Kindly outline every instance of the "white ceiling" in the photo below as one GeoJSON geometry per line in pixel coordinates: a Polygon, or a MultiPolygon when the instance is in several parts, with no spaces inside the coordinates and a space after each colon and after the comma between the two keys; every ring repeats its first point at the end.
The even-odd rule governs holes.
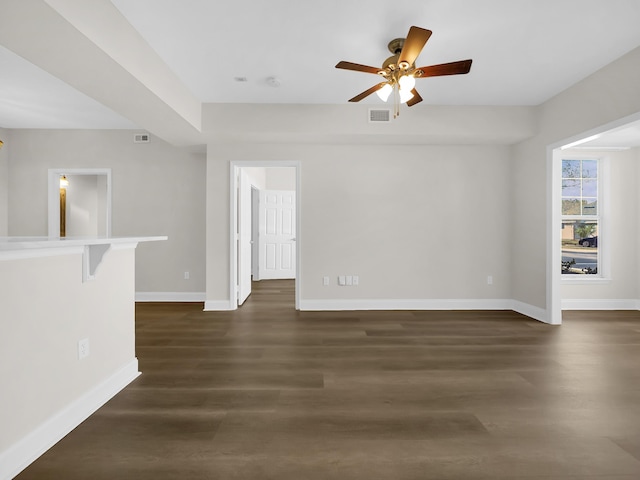
{"type": "MultiPolygon", "coordinates": [[[[395,37],[404,37],[412,24],[434,31],[418,60],[419,66],[472,58],[474,62],[469,75],[421,79],[416,85],[426,104],[451,105],[538,105],[640,45],[640,0],[406,0],[357,2],[348,0],[325,0],[321,2],[294,2],[290,0],[236,0],[232,2],[216,2],[209,0],[110,0],[200,102],[341,104],[377,82],[376,76],[333,68],[340,59],[378,67],[389,54],[386,44],[395,37]],[[275,76],[281,86],[271,87],[266,78],[275,76]],[[245,77],[247,82],[237,82],[235,77],[245,77]]],[[[4,48],[0,47],[0,128],[133,128],[133,123],[4,48]]],[[[364,102],[381,103],[374,94],[364,102]]]]}
{"type": "Polygon", "coordinates": [[[340,59],[379,67],[390,54],[386,46],[393,38],[405,36],[411,24],[430,29],[434,32],[417,61],[420,66],[472,58],[474,63],[468,76],[422,79],[418,90],[429,104],[478,105],[537,105],[597,70],[640,44],[640,0],[423,0],[368,1],[326,0],[319,2],[293,2],[289,0],[214,2],[207,0],[111,0],[115,5],[202,102],[283,103],[342,103],[378,82],[375,75],[334,69],[340,59]],[[279,78],[282,86],[275,89],[265,82],[270,75],[279,78]],[[248,78],[246,83],[233,82],[237,76],[248,78]]]}

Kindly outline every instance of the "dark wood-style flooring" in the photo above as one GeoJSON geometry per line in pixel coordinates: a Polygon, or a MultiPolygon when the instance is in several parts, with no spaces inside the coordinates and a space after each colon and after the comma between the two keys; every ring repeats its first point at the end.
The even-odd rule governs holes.
{"type": "Polygon", "coordinates": [[[18,480],[219,479],[285,480],[422,479],[636,480],[640,478],[640,312],[567,312],[563,327],[548,326],[512,312],[296,312],[293,307],[293,283],[288,281],[259,281],[247,303],[236,312],[201,312],[202,304],[138,304],[136,309],[137,355],[144,374],[18,476],[18,480]]]}

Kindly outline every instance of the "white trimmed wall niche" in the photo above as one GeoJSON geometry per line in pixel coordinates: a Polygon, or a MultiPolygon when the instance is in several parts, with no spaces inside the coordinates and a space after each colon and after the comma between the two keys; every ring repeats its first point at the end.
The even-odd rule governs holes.
{"type": "Polygon", "coordinates": [[[53,168],[48,170],[48,237],[53,238],[60,238],[60,178],[65,175],[69,182],[66,198],[66,236],[71,237],[86,236],[111,237],[111,229],[112,195],[111,180],[111,169],[106,168],[102,169],[53,168]]]}

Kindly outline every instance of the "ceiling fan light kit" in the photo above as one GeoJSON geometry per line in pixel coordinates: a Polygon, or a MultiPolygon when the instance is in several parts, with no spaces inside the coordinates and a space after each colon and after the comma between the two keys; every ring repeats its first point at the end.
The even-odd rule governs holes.
{"type": "Polygon", "coordinates": [[[472,64],[471,59],[449,63],[416,68],[415,60],[432,34],[430,30],[412,26],[409,30],[407,38],[397,38],[388,43],[388,47],[392,55],[383,62],[382,68],[377,68],[350,62],[342,61],[337,64],[337,68],[381,75],[385,80],[349,100],[349,102],[358,102],[376,91],[380,99],[386,102],[393,93],[394,101],[394,118],[398,117],[400,110],[400,104],[405,103],[410,107],[422,101],[421,97],[415,88],[416,78],[422,78],[449,75],[465,74],[469,72],[472,64]]]}

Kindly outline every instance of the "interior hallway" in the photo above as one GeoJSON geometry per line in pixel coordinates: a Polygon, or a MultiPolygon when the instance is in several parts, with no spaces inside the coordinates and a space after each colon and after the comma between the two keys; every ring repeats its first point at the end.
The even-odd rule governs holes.
{"type": "Polygon", "coordinates": [[[202,312],[202,304],[136,304],[137,354],[143,375],[23,472],[17,479],[111,480],[122,479],[298,479],[548,479],[638,479],[640,473],[640,312],[566,312],[564,326],[552,327],[512,312],[296,312],[293,307],[293,281],[257,281],[247,303],[235,312],[202,312]]]}

